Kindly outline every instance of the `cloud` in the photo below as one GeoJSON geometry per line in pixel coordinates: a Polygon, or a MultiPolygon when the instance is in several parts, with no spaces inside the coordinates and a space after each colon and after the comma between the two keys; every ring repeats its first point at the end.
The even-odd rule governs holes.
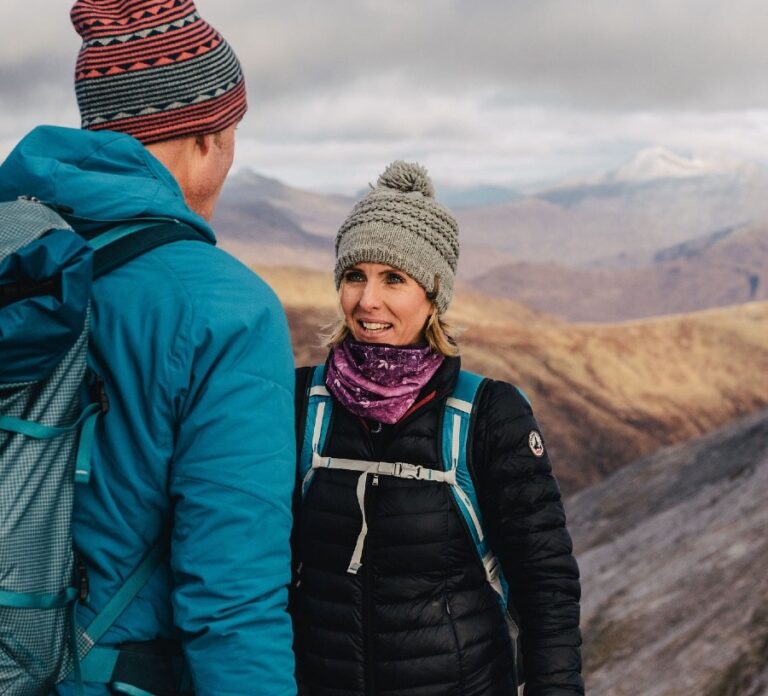
{"type": "Polygon", "coordinates": [[[497,184],[526,188],[572,179],[588,178],[607,171],[630,159],[638,149],[656,144],[692,157],[733,157],[747,161],[768,162],[768,110],[754,111],[683,112],[653,111],[618,113],[606,110],[497,105],[488,109],[480,98],[463,101],[435,99],[433,95],[408,94],[409,108],[383,110],[375,89],[370,95],[348,96],[328,103],[323,99],[308,100],[305,110],[285,110],[281,123],[265,112],[264,133],[240,132],[235,166],[252,168],[298,186],[351,193],[374,180],[385,164],[398,157],[423,162],[438,182],[454,185],[497,184]],[[337,108],[333,132],[325,135],[316,122],[317,115],[331,107],[337,108]],[[412,113],[419,117],[409,122],[412,113]]]}
{"type": "Polygon", "coordinates": [[[758,0],[640,0],[630,3],[602,0],[479,0],[475,2],[444,0],[344,2],[336,0],[320,3],[304,0],[281,4],[230,0],[206,8],[243,57],[255,93],[271,99],[290,93],[313,93],[383,76],[396,76],[430,92],[492,87],[501,97],[589,108],[693,108],[712,109],[768,107],[768,77],[764,68],[768,58],[768,6],[758,0]]]}
{"type": "MultiPolygon", "coordinates": [[[[639,0],[630,3],[613,0],[390,0],[263,1],[241,0],[197,0],[201,13],[223,32],[241,57],[255,102],[292,96],[321,94],[388,77],[437,94],[493,89],[499,100],[602,109],[723,109],[768,107],[768,83],[768,6],[761,0],[639,0]]],[[[4,0],[5,34],[0,49],[0,95],[9,95],[17,79],[40,84],[69,84],[79,40],[68,20],[67,5],[58,0],[4,0]]]]}
{"type": "Polygon", "coordinates": [[[59,56],[44,54],[31,56],[19,62],[3,62],[0,66],[0,92],[3,104],[12,104],[14,110],[34,109],[47,103],[75,103],[73,84],[74,64],[73,62],[65,77],[61,68],[62,62],[59,56]]]}
{"type": "MultiPolygon", "coordinates": [[[[768,6],[761,0],[639,0],[630,3],[610,0],[330,0],[196,0],[200,13],[222,32],[239,54],[248,80],[250,110],[239,131],[238,166],[251,166],[296,184],[355,190],[377,176],[383,164],[398,156],[421,159],[434,168],[436,178],[515,184],[571,176],[611,166],[648,144],[768,160],[763,123],[768,113],[768,6]]],[[[56,0],[3,0],[5,33],[0,52],[0,148],[6,147],[39,121],[78,125],[71,75],[80,41],[68,21],[69,4],[56,0]]]]}

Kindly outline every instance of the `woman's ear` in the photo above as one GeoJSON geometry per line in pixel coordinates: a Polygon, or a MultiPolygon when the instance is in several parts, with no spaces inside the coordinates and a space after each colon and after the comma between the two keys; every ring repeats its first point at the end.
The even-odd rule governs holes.
{"type": "Polygon", "coordinates": [[[426,298],[433,302],[437,297],[439,291],[440,283],[440,275],[436,274],[434,279],[434,283],[432,291],[426,291],[426,298]]]}

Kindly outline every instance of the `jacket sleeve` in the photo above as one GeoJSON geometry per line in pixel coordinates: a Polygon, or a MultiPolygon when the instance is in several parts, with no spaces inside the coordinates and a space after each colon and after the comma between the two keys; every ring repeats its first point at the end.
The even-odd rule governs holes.
{"type": "Polygon", "coordinates": [[[171,562],[174,580],[173,610],[192,676],[196,696],[231,696],[258,693],[273,696],[293,696],[295,689],[291,623],[287,610],[290,561],[291,501],[295,468],[293,361],[284,313],[272,292],[252,275],[233,278],[207,267],[216,287],[201,288],[198,296],[191,298],[193,313],[185,340],[187,344],[186,390],[179,395],[177,437],[169,487],[174,505],[171,562]]]}
{"type": "Polygon", "coordinates": [[[526,696],[560,696],[582,694],[579,613],[580,588],[578,567],[574,558],[559,489],[553,474],[541,433],[528,403],[516,388],[506,382],[488,382],[481,396],[476,423],[472,465],[478,486],[481,506],[490,544],[499,559],[510,590],[511,611],[519,616],[526,696]]]}

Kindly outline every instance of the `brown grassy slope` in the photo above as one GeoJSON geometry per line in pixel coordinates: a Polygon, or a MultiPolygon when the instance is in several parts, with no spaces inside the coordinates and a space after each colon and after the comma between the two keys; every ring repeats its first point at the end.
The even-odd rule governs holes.
{"type": "MultiPolygon", "coordinates": [[[[516,383],[529,395],[548,442],[564,492],[569,493],[600,480],[630,461],[662,447],[703,434],[736,417],[768,404],[768,303],[752,303],[724,309],[611,325],[577,325],[562,323],[514,302],[458,291],[448,319],[467,330],[460,337],[465,368],[516,383]]],[[[287,308],[298,365],[321,361],[326,351],[318,346],[317,329],[335,317],[336,295],[329,275],[283,268],[262,268],[259,272],[275,289],[287,308]]]]}

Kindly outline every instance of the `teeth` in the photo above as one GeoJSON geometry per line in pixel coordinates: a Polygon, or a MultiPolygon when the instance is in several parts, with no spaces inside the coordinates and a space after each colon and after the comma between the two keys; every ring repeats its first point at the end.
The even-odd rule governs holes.
{"type": "Polygon", "coordinates": [[[389,328],[389,324],[380,323],[366,322],[361,322],[362,326],[367,330],[380,330],[384,329],[389,328]]]}

